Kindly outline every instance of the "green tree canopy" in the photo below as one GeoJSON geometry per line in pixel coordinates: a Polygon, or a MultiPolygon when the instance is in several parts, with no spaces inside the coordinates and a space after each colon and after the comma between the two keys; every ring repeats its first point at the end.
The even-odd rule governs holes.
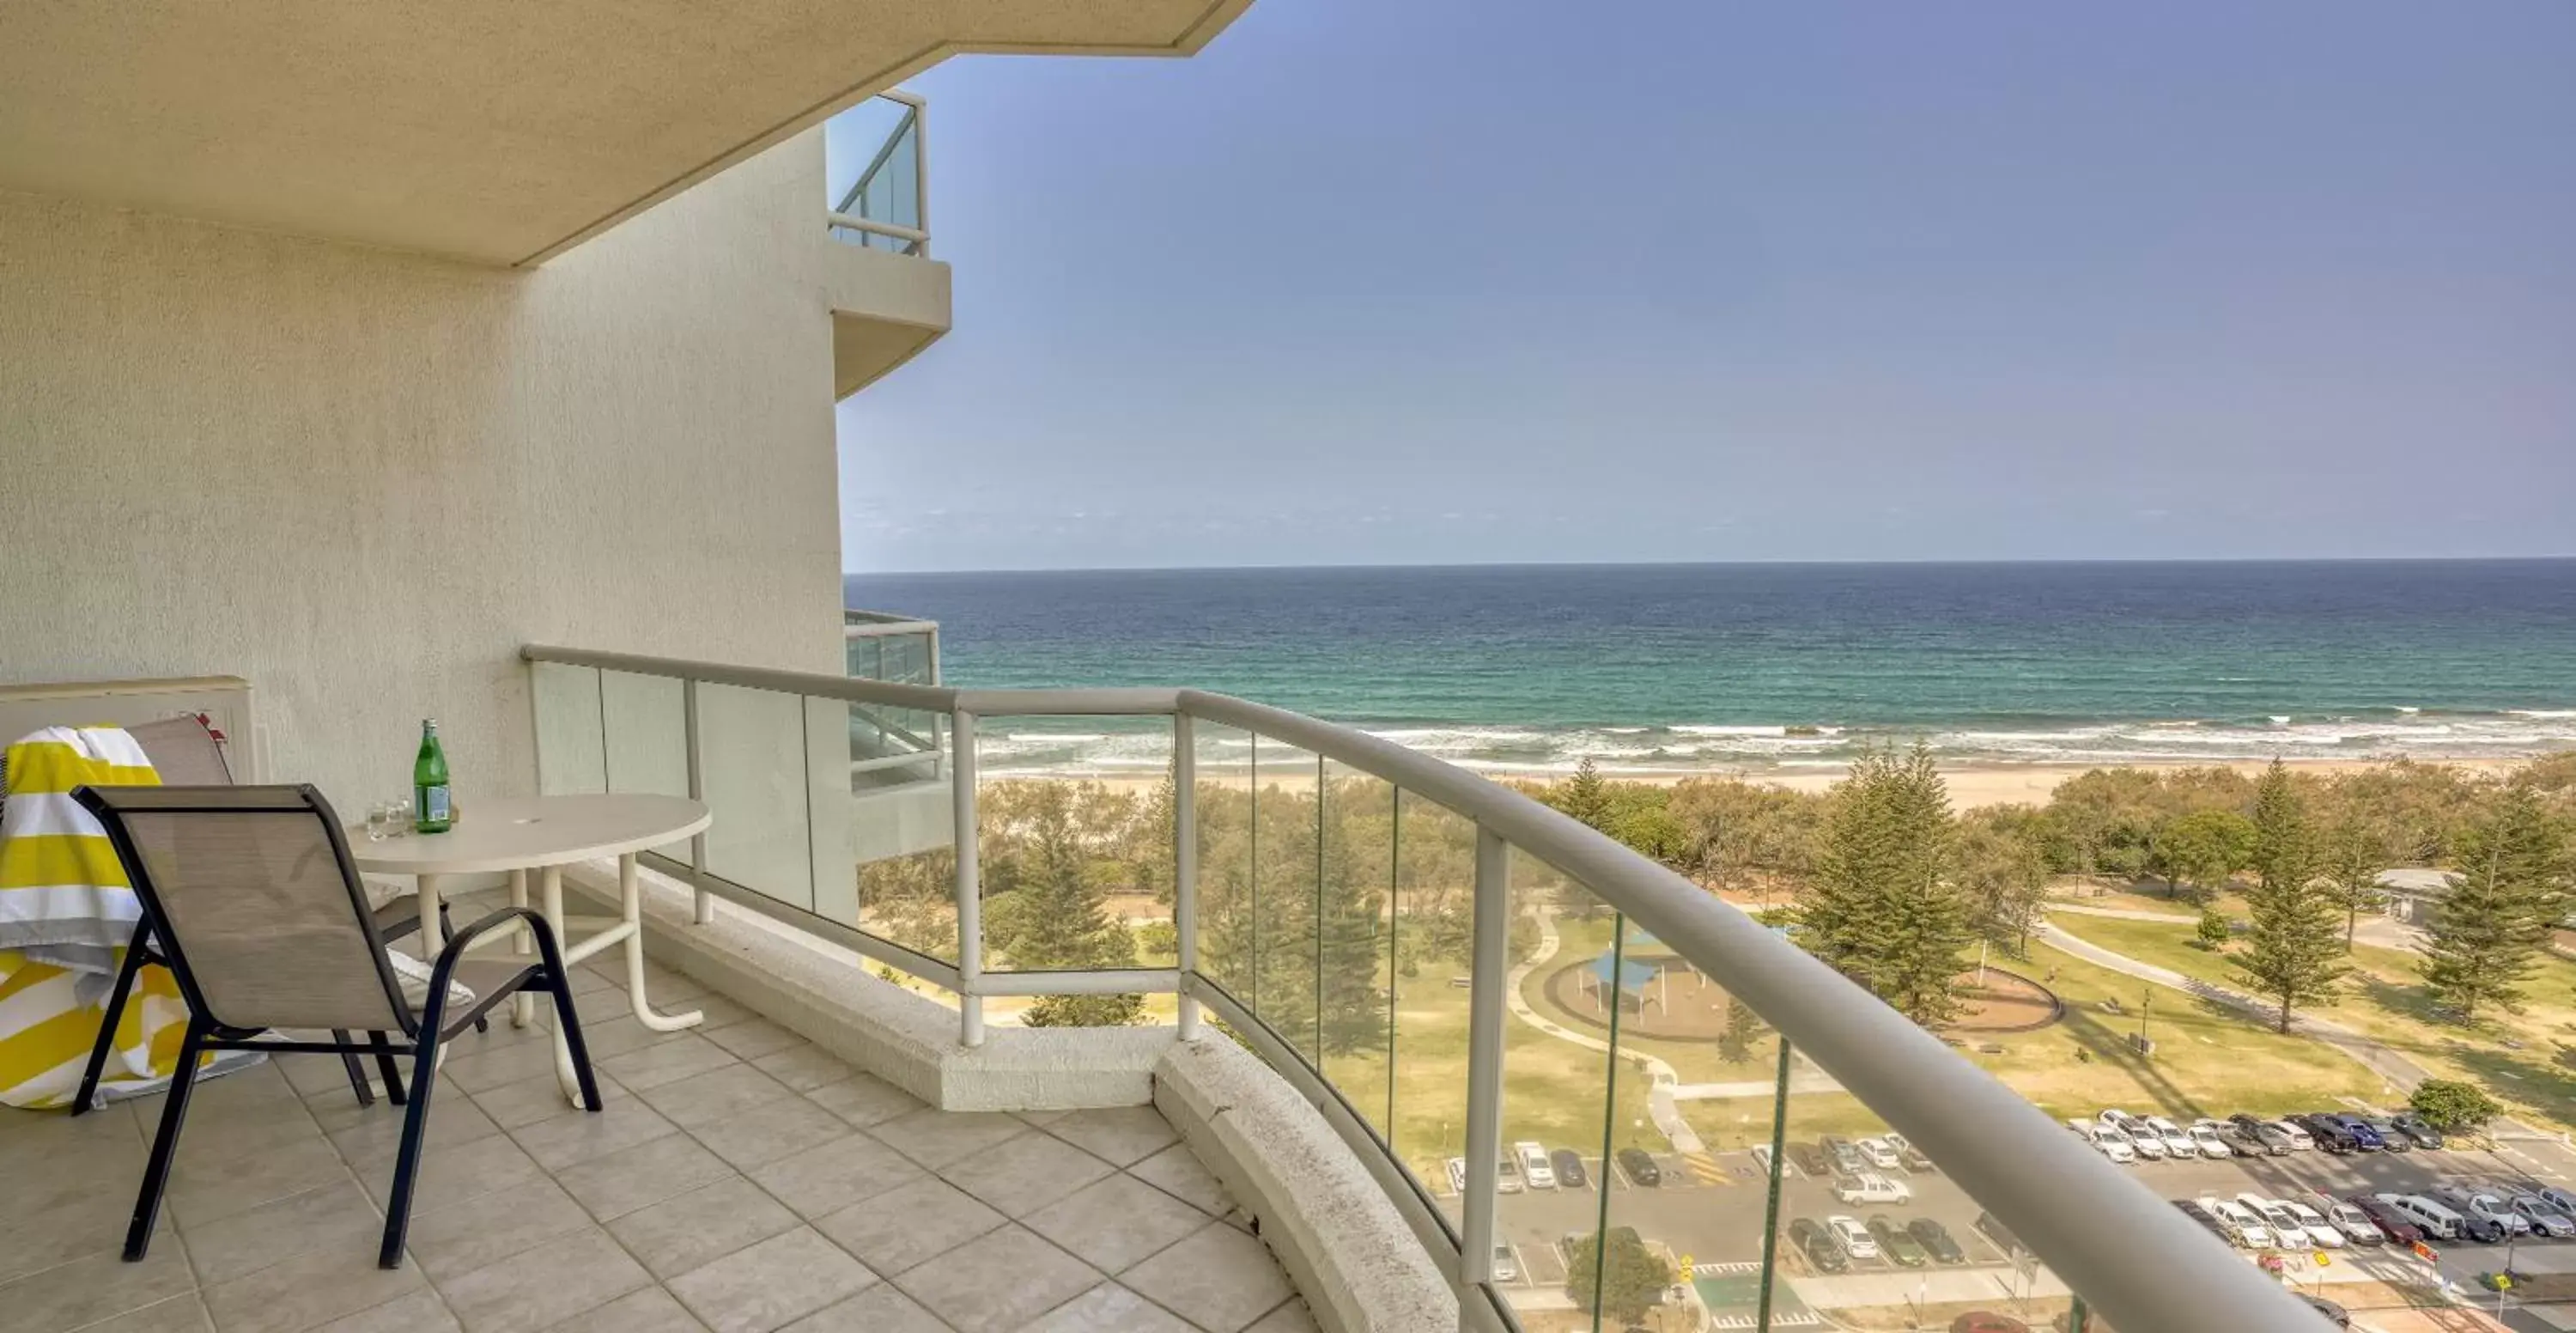
{"type": "Polygon", "coordinates": [[[2174,887],[2189,885],[2197,899],[2211,897],[2222,891],[2235,873],[2251,864],[2257,843],[2257,831],[2252,821],[2230,809],[2203,808],[2171,817],[2158,826],[2153,836],[2151,866],[2174,887]]]}
{"type": "Polygon", "coordinates": [[[1799,896],[1801,944],[1920,1023],[1936,1023],[1951,1014],[1960,951],[1973,937],[1969,903],[1950,875],[1954,825],[1945,787],[1927,747],[1919,744],[1908,753],[1876,748],[1854,763],[1850,775],[1835,790],[1817,871],[1799,896]]]}
{"type": "Polygon", "coordinates": [[[2337,982],[2349,969],[2342,959],[2338,902],[2330,890],[2312,880],[2313,850],[2305,793],[2297,779],[2276,758],[2256,785],[2254,822],[2256,834],[2252,863],[2259,880],[2247,896],[2251,919],[2245,947],[2235,964],[2253,988],[2277,1006],[2276,1029],[2287,1032],[2296,1007],[2330,1000],[2337,982]]]}
{"type": "Polygon", "coordinates": [[[1644,1320],[1674,1280],[1672,1268],[1664,1259],[1647,1248],[1635,1227],[1621,1226],[1610,1228],[1605,1247],[1597,1236],[1585,1236],[1569,1247],[1567,1262],[1567,1291],[1581,1310],[1592,1310],[1598,1293],[1600,1314],[1624,1327],[1644,1320]]]}
{"type": "Polygon", "coordinates": [[[2522,984],[2567,906],[2566,829],[2529,786],[2508,785],[2493,801],[2483,818],[2455,835],[2460,869],[2439,905],[2425,949],[2422,971],[2432,995],[2463,1023],[2474,1022],[2479,1010],[2491,1007],[2518,1013],[2523,995],[2522,984]]]}
{"type": "Polygon", "coordinates": [[[2477,1084],[2451,1080],[2426,1079],[2410,1095],[2409,1107],[2437,1129],[2447,1132],[2479,1130],[2503,1112],[2503,1106],[2477,1084]]]}

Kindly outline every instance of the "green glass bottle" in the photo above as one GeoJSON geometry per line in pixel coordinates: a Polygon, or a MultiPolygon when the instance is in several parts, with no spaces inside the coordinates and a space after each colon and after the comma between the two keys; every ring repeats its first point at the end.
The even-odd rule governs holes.
{"type": "Polygon", "coordinates": [[[444,833],[452,827],[453,817],[448,769],[434,719],[424,719],[422,737],[414,767],[415,803],[415,831],[424,834],[444,833]]]}

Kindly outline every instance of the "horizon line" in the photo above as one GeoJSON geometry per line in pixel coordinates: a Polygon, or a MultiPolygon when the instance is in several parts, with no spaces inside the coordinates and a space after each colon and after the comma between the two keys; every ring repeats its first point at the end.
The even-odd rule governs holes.
{"type": "Polygon", "coordinates": [[[2576,564],[2576,554],[2502,556],[2318,556],[2216,557],[2198,556],[2027,558],[1850,558],[1699,560],[1515,560],[1497,561],[1258,563],[1207,565],[988,566],[967,568],[843,569],[842,578],[928,575],[1278,572],[1324,570],[1645,569],[1769,567],[2014,567],[2106,565],[2387,565],[2414,564],[2576,564]]]}

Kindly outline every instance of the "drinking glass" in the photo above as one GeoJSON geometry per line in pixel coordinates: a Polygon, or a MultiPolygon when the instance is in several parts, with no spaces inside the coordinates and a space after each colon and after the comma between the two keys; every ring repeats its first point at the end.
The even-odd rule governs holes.
{"type": "Polygon", "coordinates": [[[402,798],[393,802],[390,807],[392,816],[389,836],[398,838],[405,836],[411,831],[413,820],[413,802],[408,798],[402,798]]]}
{"type": "Polygon", "coordinates": [[[367,837],[372,842],[380,842],[390,836],[389,829],[394,817],[393,808],[389,803],[379,802],[369,807],[366,826],[367,837]]]}

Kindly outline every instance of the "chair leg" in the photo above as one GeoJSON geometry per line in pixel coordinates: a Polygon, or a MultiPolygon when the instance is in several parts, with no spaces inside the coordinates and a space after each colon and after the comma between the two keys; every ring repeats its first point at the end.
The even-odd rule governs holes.
{"type": "Polygon", "coordinates": [[[149,926],[139,919],[106,1002],[102,1022],[71,1109],[73,1117],[91,1110],[108,1060],[112,1052],[123,1009],[138,978],[147,950],[149,926]]]}
{"type": "Polygon", "coordinates": [[[152,1235],[207,1036],[202,1020],[192,1020],[183,1040],[176,1069],[170,1083],[161,1120],[134,1209],[122,1256],[128,1263],[143,1259],[152,1235]]]}
{"type": "Polygon", "coordinates": [[[436,1029],[425,1025],[419,1035],[411,1093],[397,1155],[391,1192],[386,1207],[386,1222],[379,1259],[381,1269],[399,1269],[405,1243],[428,1112],[435,1084],[438,1037],[436,1029]]]}
{"type": "Polygon", "coordinates": [[[369,1044],[373,1048],[388,1100],[395,1106],[406,1105],[406,1092],[393,1051],[384,1032],[369,1032],[369,1044]]]}
{"type": "MultiPolygon", "coordinates": [[[[443,938],[454,938],[454,929],[448,903],[442,901],[439,908],[443,938]]],[[[473,1024],[477,1034],[489,1034],[489,1017],[478,1016],[473,1024]]]]}
{"type": "Polygon", "coordinates": [[[558,1020],[585,1108],[594,1113],[604,1110],[563,967],[558,956],[548,958],[548,987],[558,1013],[558,1020]]]}
{"type": "MultiPolygon", "coordinates": [[[[358,1104],[363,1108],[373,1106],[374,1096],[363,1068],[351,1050],[343,1049],[340,1058],[358,1104]]],[[[334,1040],[346,1049],[355,1043],[349,1031],[336,1029],[331,1032],[334,1040]]]]}

